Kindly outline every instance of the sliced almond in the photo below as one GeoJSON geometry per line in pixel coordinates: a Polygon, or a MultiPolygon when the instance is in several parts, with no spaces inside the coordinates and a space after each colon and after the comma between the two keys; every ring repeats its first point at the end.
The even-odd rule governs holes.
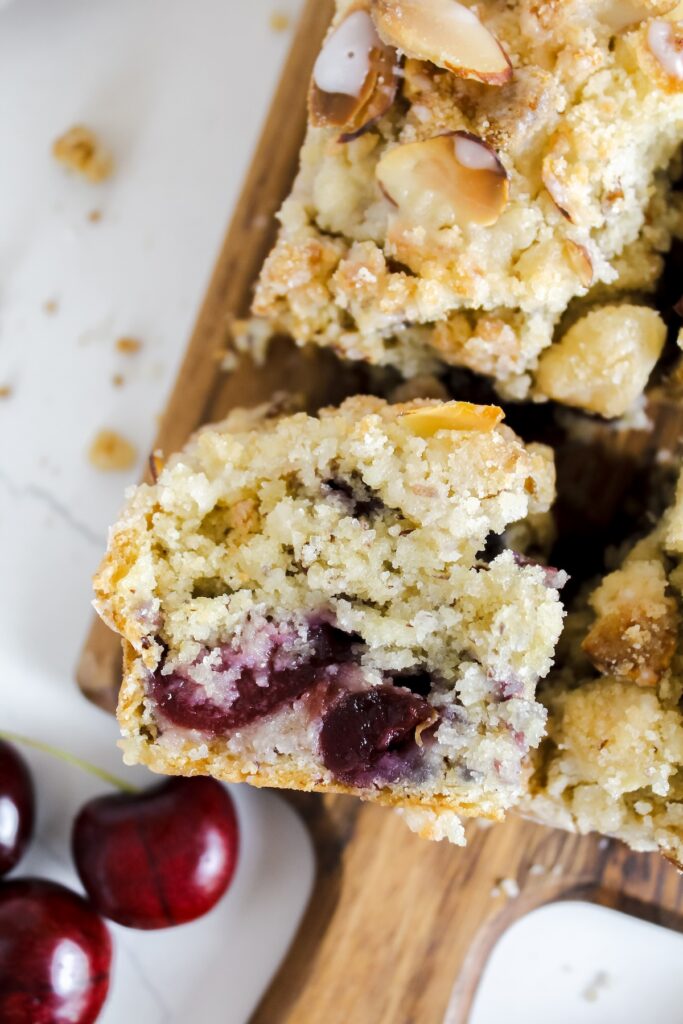
{"type": "Polygon", "coordinates": [[[317,126],[336,126],[356,134],[390,107],[396,94],[398,79],[396,71],[397,57],[395,50],[380,39],[367,9],[360,7],[350,11],[326,40],[314,66],[309,92],[309,109],[311,122],[317,126]]]}
{"type": "Polygon", "coordinates": [[[561,179],[556,172],[554,166],[554,161],[550,158],[546,157],[543,162],[541,175],[543,183],[553,202],[563,217],[571,223],[573,222],[573,218],[570,208],[570,201],[568,191],[561,179]]]}
{"type": "Polygon", "coordinates": [[[569,263],[579,279],[582,285],[587,288],[593,283],[594,273],[592,261],[588,250],[583,246],[568,238],[565,243],[569,263]]]}
{"type": "Polygon", "coordinates": [[[668,15],[678,6],[676,0],[607,0],[599,11],[600,20],[616,33],[637,25],[648,17],[668,15]]]}
{"type": "Polygon", "coordinates": [[[429,61],[460,76],[493,85],[502,85],[512,78],[512,68],[509,58],[498,41],[481,22],[474,12],[456,0],[372,0],[371,11],[378,31],[383,40],[411,57],[429,61]]]}
{"type": "Polygon", "coordinates": [[[650,54],[654,58],[660,72],[664,76],[668,86],[673,91],[680,91],[683,87],[683,22],[674,22],[661,19],[654,19],[647,28],[646,46],[650,54]]]}
{"type": "Polygon", "coordinates": [[[435,406],[427,406],[411,410],[400,414],[401,423],[409,429],[417,437],[428,438],[440,430],[479,431],[491,431],[500,423],[504,415],[503,410],[496,406],[482,406],[460,401],[452,401],[435,406]]]}
{"type": "Polygon", "coordinates": [[[377,179],[384,194],[399,210],[405,220],[433,229],[458,225],[490,226],[496,222],[507,203],[509,188],[507,172],[494,150],[479,138],[466,132],[460,131],[398,146],[387,152],[378,163],[376,170],[377,179]]]}

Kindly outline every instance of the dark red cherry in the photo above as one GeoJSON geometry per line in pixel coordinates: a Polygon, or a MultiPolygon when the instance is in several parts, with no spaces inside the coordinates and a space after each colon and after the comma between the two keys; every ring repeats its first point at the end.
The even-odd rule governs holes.
{"type": "Polygon", "coordinates": [[[324,764],[338,779],[350,785],[369,786],[374,781],[393,781],[401,776],[402,769],[414,772],[420,751],[415,741],[415,730],[421,724],[434,720],[434,710],[425,699],[400,688],[382,685],[366,691],[348,693],[335,703],[324,718],[320,734],[320,748],[324,764]]]}
{"type": "Polygon", "coordinates": [[[106,925],[82,897],[61,885],[47,880],[24,878],[0,882],[0,1021],[4,1024],[90,1024],[96,1020],[107,994],[111,959],[111,941],[106,925]]]}
{"type": "Polygon", "coordinates": [[[185,923],[199,917],[212,908],[227,889],[236,865],[238,849],[238,825],[232,801],[224,786],[209,777],[169,779],[139,794],[113,794],[95,798],[84,805],[74,823],[72,835],[73,855],[80,878],[95,908],[103,915],[123,925],[144,929],[157,929],[185,923]]]}
{"type": "Polygon", "coordinates": [[[16,749],[11,744],[0,739],[0,877],[15,867],[23,855],[33,833],[35,813],[35,803],[33,782],[27,764],[16,749]]]}
{"type": "MultiPolygon", "coordinates": [[[[246,725],[274,711],[283,704],[292,701],[325,680],[327,669],[349,660],[352,656],[351,648],[358,638],[325,624],[319,624],[311,628],[311,647],[307,661],[294,654],[288,656],[285,647],[273,645],[268,657],[268,685],[263,685],[261,669],[258,679],[250,668],[244,668],[236,683],[237,695],[229,706],[223,707],[208,700],[205,689],[181,673],[163,675],[159,670],[149,681],[149,690],[163,716],[172,723],[184,728],[193,728],[211,735],[221,735],[246,725]]],[[[235,653],[226,647],[224,654],[227,665],[235,653]]]]}

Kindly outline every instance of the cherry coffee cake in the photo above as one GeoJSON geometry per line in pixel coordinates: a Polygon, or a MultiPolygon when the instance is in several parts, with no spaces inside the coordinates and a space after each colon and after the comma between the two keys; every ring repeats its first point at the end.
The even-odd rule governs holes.
{"type": "Polygon", "coordinates": [[[463,841],[459,814],[497,818],[521,796],[525,759],[544,734],[546,711],[535,698],[537,681],[548,673],[564,615],[558,592],[565,576],[505,549],[500,539],[507,526],[548,509],[554,494],[554,466],[548,448],[525,444],[503,424],[498,407],[424,400],[392,406],[377,398],[356,397],[314,415],[282,413],[282,405],[235,411],[221,424],[203,429],[159,471],[157,482],[132,489],[96,580],[97,606],[102,617],[125,638],[125,675],[118,711],[127,759],[171,775],[209,773],[223,779],[299,789],[352,793],[402,809],[410,826],[423,834],[463,841]]]}
{"type": "Polygon", "coordinates": [[[683,7],[670,0],[481,0],[476,4],[444,0],[338,0],[335,20],[314,68],[309,97],[309,125],[294,189],[280,211],[281,232],[261,274],[253,306],[255,319],[241,326],[240,342],[249,347],[279,331],[303,343],[328,346],[349,359],[396,366],[407,376],[446,363],[490,377],[504,398],[552,399],[612,418],[627,413],[638,399],[665,343],[665,324],[648,303],[673,236],[683,235],[682,195],[672,190],[683,129],[683,20],[683,7]]]}

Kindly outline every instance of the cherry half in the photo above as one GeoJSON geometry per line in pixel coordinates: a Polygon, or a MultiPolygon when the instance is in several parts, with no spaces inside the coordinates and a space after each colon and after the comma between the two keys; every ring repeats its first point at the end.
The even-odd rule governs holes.
{"type": "Polygon", "coordinates": [[[0,882],[0,1021],[4,1024],[90,1024],[96,1020],[108,992],[111,957],[111,940],[105,924],[84,899],[64,886],[45,880],[26,878],[0,882]]]}
{"type": "Polygon", "coordinates": [[[171,778],[139,794],[118,793],[95,798],[84,805],[74,823],[72,835],[73,856],[82,883],[94,907],[103,915],[125,926],[143,929],[157,929],[181,924],[196,919],[212,908],[227,889],[234,872],[238,851],[238,824],[232,800],[224,787],[210,777],[171,778]]]}
{"type": "Polygon", "coordinates": [[[434,710],[424,698],[403,688],[381,685],[366,691],[344,694],[324,717],[320,735],[320,747],[324,765],[341,781],[351,786],[366,787],[377,781],[394,782],[404,774],[414,770],[421,753],[415,739],[416,727],[434,720],[434,710]]]}
{"type": "MultiPolygon", "coordinates": [[[[268,684],[264,686],[262,680],[264,665],[257,676],[252,668],[244,668],[236,683],[237,697],[228,708],[215,704],[207,697],[204,688],[179,671],[165,675],[159,670],[151,677],[149,683],[150,693],[163,717],[173,724],[218,736],[251,723],[273,712],[283,704],[294,700],[326,678],[326,669],[353,659],[352,645],[357,638],[325,623],[316,623],[309,628],[310,649],[305,657],[293,655],[288,659],[282,648],[282,640],[273,643],[267,657],[268,684]]],[[[228,668],[235,654],[227,645],[221,653],[228,668]]]]}
{"type": "Polygon", "coordinates": [[[0,738],[0,876],[4,875],[16,866],[23,855],[33,832],[35,813],[34,787],[28,766],[14,746],[0,738]]]}

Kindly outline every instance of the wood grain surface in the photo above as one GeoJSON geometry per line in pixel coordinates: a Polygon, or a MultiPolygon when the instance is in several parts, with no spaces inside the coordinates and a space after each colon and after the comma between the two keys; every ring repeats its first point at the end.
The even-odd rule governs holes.
{"type": "MultiPolygon", "coordinates": [[[[586,898],[683,930],[683,886],[677,869],[656,855],[633,854],[620,844],[550,830],[515,817],[488,829],[469,823],[467,849],[422,841],[410,833],[395,814],[348,797],[288,794],[311,829],[319,860],[315,892],[290,951],[252,1020],[257,1024],[465,1024],[483,963],[498,936],[514,918],[553,899],[586,898]],[[520,887],[520,896],[510,901],[495,888],[502,878],[513,878],[520,887]]],[[[235,404],[254,404],[283,389],[304,393],[310,409],[371,385],[364,371],[341,366],[330,354],[307,354],[279,342],[262,368],[242,360],[236,371],[223,372],[220,357],[229,346],[231,320],[247,313],[254,281],[274,235],[273,215],[291,186],[305,124],[305,96],[310,70],[331,13],[330,0],[307,0],[286,66],[154,446],[168,453],[181,445],[199,424],[220,418],[235,404]]],[[[561,468],[564,516],[568,524],[586,523],[599,542],[644,465],[651,465],[656,444],[675,450],[683,436],[681,404],[656,395],[652,403],[654,433],[598,431],[592,475],[581,447],[574,454],[566,443],[561,468]],[[577,516],[574,494],[584,495],[581,517],[577,516]]],[[[112,711],[120,679],[121,659],[119,640],[95,620],[76,669],[79,685],[89,698],[112,711]]],[[[570,531],[569,557],[586,550],[586,538],[570,531]]]]}

